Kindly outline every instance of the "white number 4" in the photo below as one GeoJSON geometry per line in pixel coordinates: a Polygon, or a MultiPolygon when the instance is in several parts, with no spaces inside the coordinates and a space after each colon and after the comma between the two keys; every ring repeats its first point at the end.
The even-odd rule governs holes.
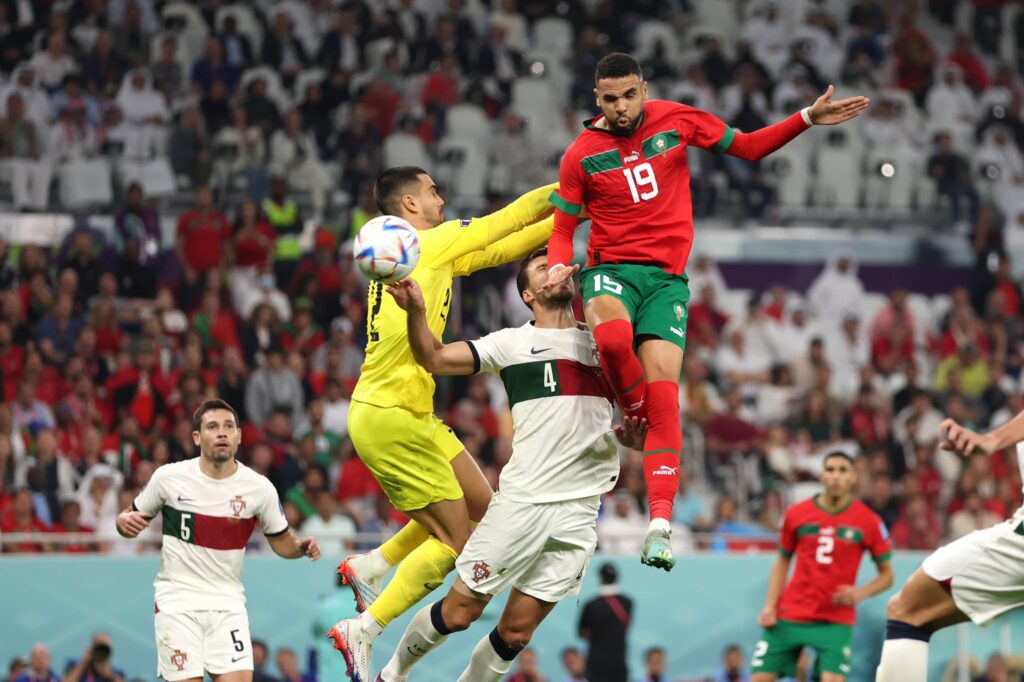
{"type": "Polygon", "coordinates": [[[545,363],[544,368],[544,386],[548,388],[553,394],[557,388],[557,383],[554,376],[553,368],[551,363],[545,363]]]}
{"type": "Polygon", "coordinates": [[[649,200],[657,196],[659,192],[657,181],[652,167],[650,163],[644,163],[631,168],[624,168],[623,172],[628,182],[632,198],[634,203],[638,203],[642,200],[649,200]],[[645,191],[640,191],[649,185],[650,189],[645,191]]]}
{"type": "Polygon", "coordinates": [[[831,564],[833,561],[832,553],[835,543],[835,538],[832,536],[823,535],[819,536],[818,545],[816,553],[816,561],[821,564],[831,564]]]}

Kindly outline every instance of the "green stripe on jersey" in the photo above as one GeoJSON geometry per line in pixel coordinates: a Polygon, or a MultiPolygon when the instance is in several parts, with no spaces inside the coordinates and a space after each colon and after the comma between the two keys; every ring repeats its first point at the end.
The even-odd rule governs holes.
{"type": "Polygon", "coordinates": [[[838,526],[836,532],[836,539],[858,544],[862,544],[863,540],[863,531],[858,528],[846,526],[838,526]]]}
{"type": "Polygon", "coordinates": [[[796,536],[798,537],[806,535],[814,535],[819,533],[820,529],[820,524],[805,524],[798,527],[796,531],[796,536]]]}
{"type": "Polygon", "coordinates": [[[873,557],[874,562],[879,563],[884,563],[891,560],[892,556],[892,552],[888,551],[876,557],[873,557]]]}
{"type": "Polygon", "coordinates": [[[728,150],[731,145],[735,135],[735,130],[727,125],[722,137],[715,145],[711,147],[710,151],[716,154],[720,154],[728,150]]]}
{"type": "Polygon", "coordinates": [[[566,200],[557,193],[557,191],[552,191],[549,197],[549,202],[557,208],[567,214],[577,216],[580,214],[582,208],[582,204],[575,204],[566,200]]]}
{"type": "Polygon", "coordinates": [[[195,513],[188,512],[184,512],[170,506],[164,506],[162,510],[162,535],[175,537],[184,542],[191,544],[195,544],[195,513]]]}
{"type": "Polygon", "coordinates": [[[613,149],[608,151],[583,158],[581,162],[584,169],[587,175],[592,175],[624,167],[618,149],[613,149]]]}
{"type": "Polygon", "coordinates": [[[500,376],[505,386],[508,397],[510,410],[515,404],[524,401],[561,395],[560,373],[556,361],[539,361],[507,366],[500,371],[500,376]]]}
{"type": "Polygon", "coordinates": [[[240,550],[244,549],[258,521],[255,517],[217,516],[179,510],[170,506],[164,506],[162,512],[162,533],[186,543],[214,550],[240,550]]]}
{"type": "Polygon", "coordinates": [[[679,133],[675,130],[667,130],[656,134],[646,139],[642,143],[642,150],[646,159],[650,159],[656,156],[664,153],[680,144],[679,133]]]}

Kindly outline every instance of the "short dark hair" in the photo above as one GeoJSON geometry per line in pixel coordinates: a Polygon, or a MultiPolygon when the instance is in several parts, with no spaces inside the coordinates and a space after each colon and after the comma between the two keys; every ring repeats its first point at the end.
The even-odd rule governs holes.
{"type": "Polygon", "coordinates": [[[843,451],[839,450],[834,450],[827,453],[823,459],[823,464],[827,463],[828,460],[835,457],[839,457],[844,459],[852,466],[854,462],[852,457],[847,453],[843,451]]]}
{"type": "Polygon", "coordinates": [[[643,80],[643,71],[638,61],[630,55],[619,52],[613,52],[600,59],[595,68],[595,82],[607,78],[619,78],[634,75],[638,76],[643,80]]]}
{"type": "Polygon", "coordinates": [[[602,585],[615,584],[618,579],[618,569],[613,563],[605,563],[600,566],[599,571],[600,581],[602,585]]]}
{"type": "Polygon", "coordinates": [[[383,214],[398,215],[401,209],[401,197],[408,189],[411,184],[416,183],[421,175],[428,175],[427,171],[419,167],[413,166],[400,166],[387,169],[380,173],[375,182],[373,192],[375,202],[378,208],[383,214]]]}
{"type": "MultiPolygon", "coordinates": [[[[529,288],[529,283],[528,268],[531,262],[537,258],[548,255],[548,247],[542,246],[532,252],[523,259],[520,263],[520,267],[516,277],[516,281],[517,289],[521,297],[524,292],[529,288]]],[[[532,308],[529,304],[525,304],[529,307],[532,308]]]]}
{"type": "Polygon", "coordinates": [[[665,655],[665,649],[660,646],[652,646],[645,650],[644,655],[645,661],[650,659],[653,655],[658,654],[665,655]]]}
{"type": "Polygon", "coordinates": [[[203,402],[194,412],[192,422],[193,431],[201,431],[202,417],[208,412],[215,410],[225,410],[230,412],[233,416],[237,426],[239,421],[238,414],[234,408],[229,405],[226,401],[219,399],[211,399],[203,402]]]}

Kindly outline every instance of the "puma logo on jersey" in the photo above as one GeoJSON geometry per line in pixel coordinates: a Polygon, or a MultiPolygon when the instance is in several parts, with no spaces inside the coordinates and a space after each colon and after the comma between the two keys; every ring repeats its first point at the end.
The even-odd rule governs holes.
{"type": "Polygon", "coordinates": [[[662,465],[652,472],[652,475],[657,476],[666,476],[677,475],[678,471],[678,467],[671,467],[666,465],[662,465]]]}
{"type": "Polygon", "coordinates": [[[685,336],[684,331],[680,328],[676,327],[672,326],[674,327],[670,327],[670,331],[675,334],[681,338],[685,336]]]}
{"type": "Polygon", "coordinates": [[[638,151],[634,151],[623,159],[624,162],[629,163],[639,160],[640,156],[638,151]]]}

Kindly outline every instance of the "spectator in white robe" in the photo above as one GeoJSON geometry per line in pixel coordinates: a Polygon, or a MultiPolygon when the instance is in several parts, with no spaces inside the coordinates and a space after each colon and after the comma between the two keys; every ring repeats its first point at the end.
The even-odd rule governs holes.
{"type": "Polygon", "coordinates": [[[8,96],[16,91],[21,97],[25,108],[25,116],[35,124],[38,130],[45,130],[49,128],[52,114],[50,102],[48,95],[39,84],[35,69],[29,62],[23,62],[14,71],[8,84],[0,90],[0,115],[6,116],[8,96]]]}
{"type": "Polygon", "coordinates": [[[122,147],[118,168],[123,183],[140,182],[147,196],[167,196],[176,190],[174,175],[169,160],[164,152],[167,135],[167,124],[170,118],[170,112],[163,95],[152,87],[148,70],[137,68],[125,75],[115,101],[121,115],[119,122],[114,114],[109,133],[110,139],[118,141],[122,147]]]}
{"type": "Polygon", "coordinates": [[[99,204],[109,204],[112,198],[111,173],[109,163],[99,155],[98,133],[87,123],[85,102],[78,100],[72,100],[67,103],[59,121],[50,128],[48,146],[50,158],[56,166],[60,181],[61,201],[66,208],[78,208],[99,204]]]}
{"type": "Polygon", "coordinates": [[[286,177],[293,188],[309,192],[314,211],[317,216],[322,216],[326,207],[328,195],[332,182],[329,172],[319,157],[316,141],[312,134],[302,130],[301,114],[298,108],[293,108],[286,114],[283,127],[273,134],[270,141],[270,171],[273,176],[286,177]]]}
{"type": "Polygon", "coordinates": [[[855,310],[862,302],[865,290],[857,275],[857,266],[850,253],[843,253],[828,261],[822,271],[812,283],[807,294],[812,313],[819,319],[837,321],[850,310],[855,310]]]}

